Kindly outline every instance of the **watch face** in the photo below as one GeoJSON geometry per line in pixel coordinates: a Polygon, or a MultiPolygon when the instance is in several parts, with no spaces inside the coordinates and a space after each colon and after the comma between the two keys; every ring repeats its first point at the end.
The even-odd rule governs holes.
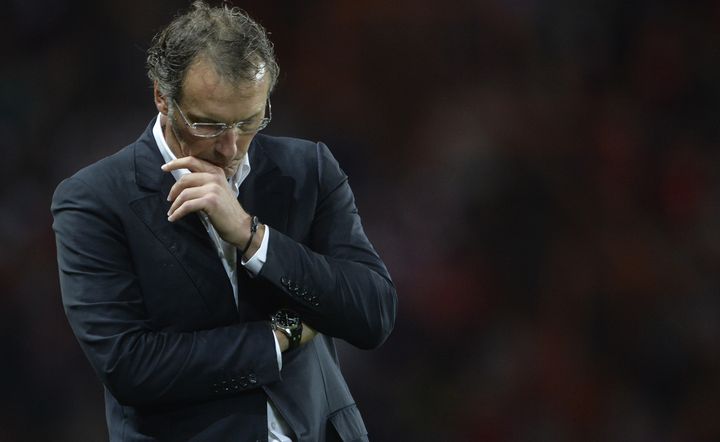
{"type": "Polygon", "coordinates": [[[291,329],[300,326],[300,319],[298,315],[294,312],[290,310],[286,309],[281,309],[274,315],[274,319],[277,324],[283,327],[287,327],[291,329]]]}

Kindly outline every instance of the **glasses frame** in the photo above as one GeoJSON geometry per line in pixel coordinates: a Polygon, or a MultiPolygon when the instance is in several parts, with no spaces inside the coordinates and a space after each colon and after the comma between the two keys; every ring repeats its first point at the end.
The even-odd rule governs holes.
{"type": "Polygon", "coordinates": [[[266,106],[265,111],[266,115],[260,122],[257,128],[253,128],[252,130],[247,130],[242,127],[243,125],[248,123],[248,121],[244,120],[228,124],[226,123],[194,123],[189,120],[182,110],[177,102],[174,98],[170,99],[175,107],[176,107],[192,135],[202,138],[214,138],[220,136],[231,127],[236,129],[243,135],[256,133],[266,128],[272,119],[271,99],[268,97],[266,101],[266,106]],[[213,128],[217,128],[217,133],[210,135],[197,133],[199,127],[213,128]]]}

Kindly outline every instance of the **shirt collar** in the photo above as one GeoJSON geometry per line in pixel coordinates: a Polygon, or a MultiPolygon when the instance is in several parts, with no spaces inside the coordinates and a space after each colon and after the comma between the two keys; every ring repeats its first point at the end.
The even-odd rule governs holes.
{"type": "MultiPolygon", "coordinates": [[[[153,127],[153,133],[156,143],[163,158],[166,163],[176,159],[176,157],[169,147],[164,137],[161,122],[163,116],[160,112],[153,127]]],[[[228,178],[228,183],[232,186],[237,196],[240,186],[245,178],[249,175],[251,168],[248,156],[247,154],[243,156],[241,164],[237,171],[232,177],[228,178]]],[[[176,181],[182,176],[191,172],[187,169],[176,169],[171,172],[176,181]]]]}

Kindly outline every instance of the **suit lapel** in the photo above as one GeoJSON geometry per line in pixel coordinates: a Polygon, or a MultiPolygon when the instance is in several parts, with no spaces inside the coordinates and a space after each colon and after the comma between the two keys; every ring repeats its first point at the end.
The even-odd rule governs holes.
{"type": "Polygon", "coordinates": [[[291,177],[282,175],[281,171],[277,165],[267,153],[262,145],[261,136],[256,136],[249,151],[251,166],[251,173],[243,182],[239,192],[239,200],[244,209],[250,214],[258,216],[259,220],[274,229],[284,233],[288,233],[288,218],[291,207],[294,182],[291,177]]]}
{"type": "Polygon", "coordinates": [[[142,222],[152,231],[155,236],[177,260],[195,287],[210,312],[219,319],[228,317],[228,312],[236,313],[232,292],[232,288],[216,250],[198,215],[192,214],[172,223],[167,220],[167,213],[171,204],[165,199],[175,181],[171,174],[162,172],[160,166],[164,163],[154,139],[152,129],[153,122],[136,144],[135,151],[135,175],[138,186],[148,191],[142,196],[130,202],[130,207],[142,222]]]}
{"type": "MultiPolygon", "coordinates": [[[[291,204],[294,184],[293,178],[282,175],[281,170],[266,152],[260,140],[264,137],[260,135],[255,137],[248,153],[251,166],[251,173],[243,182],[239,190],[238,200],[242,206],[249,214],[258,216],[261,222],[269,226],[273,229],[288,234],[288,216],[291,204]]],[[[261,296],[242,296],[249,290],[259,292],[266,289],[260,281],[249,277],[242,264],[238,262],[238,278],[239,288],[238,305],[240,318],[244,321],[254,321],[267,319],[269,313],[276,310],[278,306],[273,298],[264,292],[261,296]]]]}
{"type": "MultiPolygon", "coordinates": [[[[173,223],[167,221],[167,213],[171,203],[165,200],[175,181],[171,174],[160,171],[163,160],[152,133],[153,121],[140,139],[135,144],[135,180],[142,193],[140,197],[130,202],[130,207],[161,243],[177,260],[203,300],[209,312],[219,320],[238,320],[238,311],[233,301],[232,288],[213,243],[198,216],[193,214],[173,223]]],[[[249,150],[251,172],[240,186],[238,200],[248,213],[258,216],[262,222],[283,233],[288,233],[288,217],[291,207],[294,180],[290,177],[282,175],[281,170],[264,149],[260,140],[261,136],[256,136],[249,150]]],[[[238,259],[239,297],[240,317],[254,318],[259,311],[253,300],[243,295],[242,290],[248,281],[246,273],[238,259]]]]}

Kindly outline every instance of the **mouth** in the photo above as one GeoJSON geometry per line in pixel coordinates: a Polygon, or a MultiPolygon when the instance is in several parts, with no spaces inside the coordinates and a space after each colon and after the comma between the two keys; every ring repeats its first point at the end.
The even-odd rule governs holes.
{"type": "Polygon", "coordinates": [[[235,174],[239,168],[241,161],[235,158],[231,159],[226,159],[220,158],[214,157],[216,158],[208,158],[203,160],[223,170],[227,178],[229,178],[235,174]]]}
{"type": "Polygon", "coordinates": [[[233,176],[236,172],[238,168],[238,164],[233,162],[229,162],[231,163],[224,163],[220,164],[214,163],[217,167],[220,167],[224,171],[227,178],[229,178],[233,176]]]}

